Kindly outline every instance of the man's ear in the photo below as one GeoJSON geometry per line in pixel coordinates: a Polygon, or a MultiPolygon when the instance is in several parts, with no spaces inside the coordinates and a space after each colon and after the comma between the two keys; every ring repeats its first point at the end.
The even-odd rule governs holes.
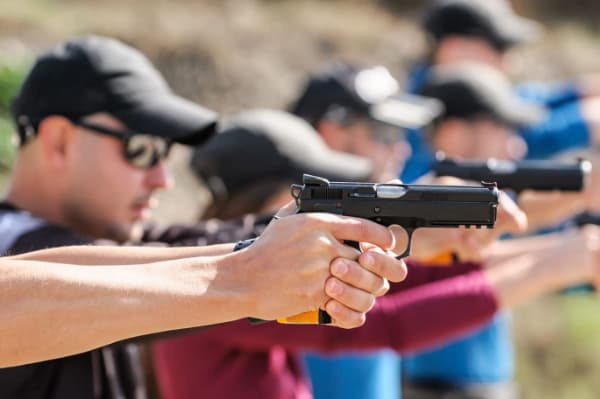
{"type": "Polygon", "coordinates": [[[346,151],[350,134],[344,130],[338,123],[328,120],[324,120],[319,122],[317,129],[325,143],[332,149],[338,151],[346,151]]]}
{"type": "Polygon", "coordinates": [[[68,157],[74,138],[74,134],[75,126],[66,117],[55,115],[57,116],[50,116],[42,120],[38,127],[37,138],[40,148],[40,152],[45,159],[48,166],[62,167],[65,163],[68,157]]]}

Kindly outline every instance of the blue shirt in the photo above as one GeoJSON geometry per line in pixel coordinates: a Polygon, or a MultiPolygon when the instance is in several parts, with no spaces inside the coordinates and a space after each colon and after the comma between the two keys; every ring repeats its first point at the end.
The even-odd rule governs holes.
{"type": "Polygon", "coordinates": [[[315,399],[343,398],[348,399],[354,398],[367,399],[399,399],[401,395],[401,389],[400,385],[401,379],[400,358],[396,353],[390,350],[385,350],[369,353],[346,353],[342,355],[326,356],[310,353],[305,356],[306,365],[311,379],[315,399]]]}

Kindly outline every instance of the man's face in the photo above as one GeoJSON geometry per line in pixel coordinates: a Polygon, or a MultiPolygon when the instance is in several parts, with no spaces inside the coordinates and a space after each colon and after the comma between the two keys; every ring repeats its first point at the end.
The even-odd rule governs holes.
{"type": "MultiPolygon", "coordinates": [[[[74,149],[69,159],[67,182],[63,213],[68,225],[91,237],[112,239],[120,242],[131,239],[136,225],[150,216],[151,209],[157,204],[153,197],[154,191],[170,186],[170,179],[162,161],[149,168],[142,168],[133,165],[124,155],[124,141],[118,138],[96,132],[84,127],[73,125],[74,149]]],[[[117,120],[106,114],[96,114],[85,119],[85,122],[123,131],[126,127],[117,120]]]]}
{"type": "Polygon", "coordinates": [[[439,65],[453,64],[459,62],[471,62],[482,63],[502,71],[505,69],[505,52],[501,51],[495,47],[485,38],[454,35],[442,39],[438,45],[434,55],[434,62],[439,65]]]}
{"type": "Polygon", "coordinates": [[[442,122],[434,135],[434,149],[444,151],[449,157],[467,159],[477,159],[481,160],[491,158],[514,160],[522,159],[527,153],[527,146],[524,140],[518,135],[516,131],[504,124],[489,117],[482,116],[469,120],[455,119],[442,122]]]}
{"type": "Polygon", "coordinates": [[[347,137],[346,148],[338,149],[344,151],[367,158],[373,163],[373,172],[372,179],[376,181],[386,181],[397,178],[405,162],[410,155],[410,148],[404,137],[402,130],[398,127],[368,119],[360,119],[345,128],[345,134],[347,137]]]}

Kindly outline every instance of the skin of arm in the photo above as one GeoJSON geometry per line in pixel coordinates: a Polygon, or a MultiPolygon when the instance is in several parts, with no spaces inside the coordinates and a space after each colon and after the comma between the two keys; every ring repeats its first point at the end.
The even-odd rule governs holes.
{"type": "Polygon", "coordinates": [[[585,193],[547,192],[526,191],[520,194],[518,201],[520,206],[527,215],[529,223],[528,230],[533,231],[546,226],[554,225],[563,221],[576,214],[584,211],[587,207],[587,203],[585,193]]]}
{"type": "MultiPolygon", "coordinates": [[[[544,240],[544,236],[527,239],[528,249],[518,243],[513,247],[513,256],[505,256],[511,251],[507,250],[501,254],[501,260],[494,262],[494,255],[490,255],[490,264],[494,267],[489,267],[485,272],[490,282],[495,288],[499,302],[501,307],[510,307],[523,302],[528,299],[550,292],[581,283],[590,282],[597,285],[600,270],[598,254],[600,238],[599,229],[595,226],[588,227],[551,236],[544,240]]],[[[509,240],[506,244],[509,246],[513,244],[509,240]]]]}
{"type": "Polygon", "coordinates": [[[13,256],[7,259],[22,260],[27,260],[62,263],[77,265],[126,265],[156,262],[194,257],[223,255],[232,252],[233,244],[221,244],[202,247],[162,247],[104,246],[99,245],[59,247],[35,251],[13,256]]]}
{"type": "Polygon", "coordinates": [[[16,260],[5,260],[2,264],[0,301],[3,305],[3,311],[0,315],[0,367],[13,366],[82,352],[126,338],[153,332],[183,328],[187,326],[211,324],[238,318],[251,309],[251,301],[246,290],[234,290],[216,283],[218,267],[225,259],[196,258],[144,265],[126,266],[86,267],[53,263],[16,260]]]}

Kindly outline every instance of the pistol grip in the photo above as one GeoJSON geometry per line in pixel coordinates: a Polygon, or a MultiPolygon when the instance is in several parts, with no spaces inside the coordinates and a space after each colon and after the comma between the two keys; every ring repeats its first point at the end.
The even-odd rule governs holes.
{"type": "Polygon", "coordinates": [[[282,324],[331,324],[332,320],[329,314],[323,310],[319,309],[320,310],[309,311],[305,312],[295,315],[277,319],[278,322],[282,324]]]}

